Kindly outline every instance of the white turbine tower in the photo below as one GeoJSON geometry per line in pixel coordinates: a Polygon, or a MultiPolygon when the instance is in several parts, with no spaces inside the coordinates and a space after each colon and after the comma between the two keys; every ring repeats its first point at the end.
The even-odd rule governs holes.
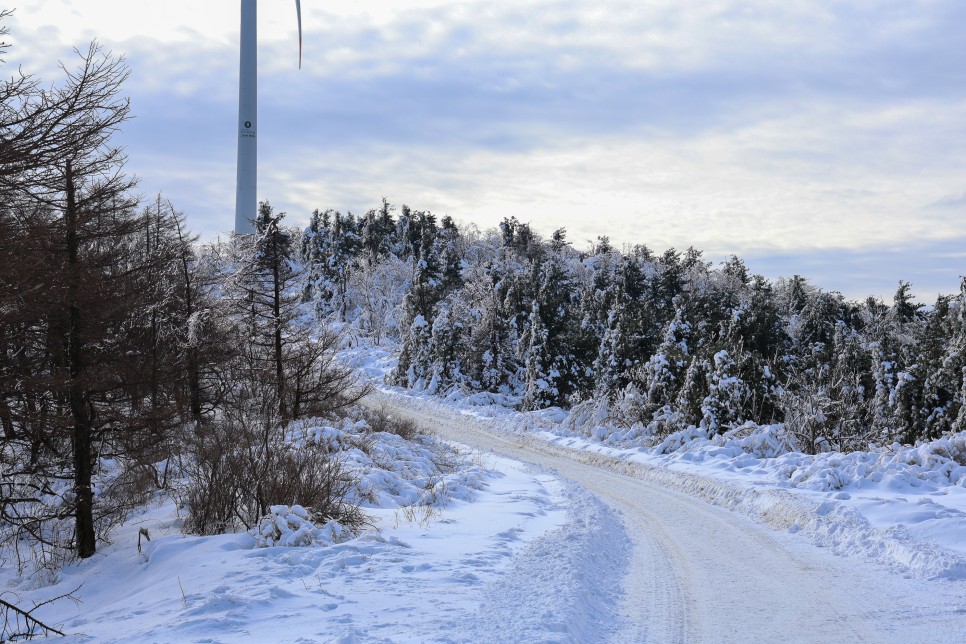
{"type": "MultiPolygon", "coordinates": [[[[239,235],[255,233],[253,221],[257,213],[257,31],[257,0],[241,0],[241,22],[238,131],[235,233],[239,235]]],[[[301,67],[302,49],[302,34],[300,0],[296,0],[299,43],[299,68],[301,67]]]]}

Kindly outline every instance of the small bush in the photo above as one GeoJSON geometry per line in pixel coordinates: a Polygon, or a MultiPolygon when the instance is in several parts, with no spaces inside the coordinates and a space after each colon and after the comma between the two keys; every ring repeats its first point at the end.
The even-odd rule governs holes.
{"type": "Polygon", "coordinates": [[[321,524],[333,519],[351,530],[366,524],[366,517],[358,506],[348,500],[355,485],[338,454],[332,454],[323,446],[312,442],[294,443],[283,440],[281,432],[273,428],[259,427],[253,423],[235,420],[212,425],[205,434],[193,440],[193,457],[186,473],[191,481],[182,500],[187,510],[185,531],[205,535],[252,528],[277,505],[299,505],[305,508],[312,522],[321,524]]]}
{"type": "Polygon", "coordinates": [[[386,406],[383,405],[377,408],[362,408],[362,416],[373,432],[383,432],[395,434],[407,440],[414,440],[422,434],[415,422],[410,419],[391,415],[386,406]]]}
{"type": "Polygon", "coordinates": [[[313,541],[315,526],[311,523],[309,513],[301,506],[274,505],[270,509],[270,513],[260,519],[258,525],[254,530],[257,547],[268,547],[279,546],[292,547],[310,545],[313,541]]]}

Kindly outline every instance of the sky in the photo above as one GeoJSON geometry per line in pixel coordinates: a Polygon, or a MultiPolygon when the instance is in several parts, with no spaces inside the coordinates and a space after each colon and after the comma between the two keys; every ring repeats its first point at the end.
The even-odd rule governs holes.
{"type": "MultiPolygon", "coordinates": [[[[561,226],[578,249],[605,235],[617,246],[642,243],[657,252],[694,246],[716,265],[733,254],[769,279],[802,275],[819,287],[859,300],[871,295],[890,301],[900,280],[908,281],[920,302],[957,292],[966,269],[966,27],[966,4],[959,0],[660,0],[470,0],[464,3],[429,0],[302,2],[305,52],[299,71],[295,5],[292,0],[263,0],[259,3],[259,199],[268,199],[290,224],[304,225],[315,208],[362,214],[386,200],[487,229],[512,215],[546,236],[561,226]]],[[[135,117],[118,137],[146,200],[159,192],[187,215],[190,228],[207,240],[233,227],[237,115],[239,1],[231,0],[145,2],[132,0],[32,0],[15,9],[5,75],[19,66],[48,82],[59,80],[58,59],[70,66],[93,37],[126,60],[132,73],[125,87],[135,117]]]]}

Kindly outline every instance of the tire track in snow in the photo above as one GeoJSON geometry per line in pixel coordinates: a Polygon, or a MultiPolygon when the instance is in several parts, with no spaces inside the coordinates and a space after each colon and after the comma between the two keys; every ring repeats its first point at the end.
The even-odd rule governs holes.
{"type": "Polygon", "coordinates": [[[629,532],[633,535],[634,551],[631,570],[649,571],[649,574],[627,574],[624,584],[624,596],[621,613],[623,618],[622,628],[612,640],[616,642],[666,642],[674,644],[683,644],[692,639],[690,629],[694,599],[688,591],[687,577],[689,572],[685,569],[676,569],[673,564],[685,559],[676,546],[660,528],[654,531],[652,523],[643,523],[633,514],[621,512],[629,532]],[[650,616],[647,620],[640,619],[640,613],[650,616]]]}

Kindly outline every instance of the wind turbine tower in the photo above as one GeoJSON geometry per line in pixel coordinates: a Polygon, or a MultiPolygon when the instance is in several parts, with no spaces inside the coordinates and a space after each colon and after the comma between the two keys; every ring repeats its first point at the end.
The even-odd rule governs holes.
{"type": "Polygon", "coordinates": [[[239,235],[255,233],[253,222],[256,215],[257,201],[257,38],[257,0],[241,0],[241,29],[240,52],[238,130],[235,226],[235,233],[239,235]]]}
{"type": "MultiPolygon", "coordinates": [[[[238,137],[236,190],[235,233],[239,235],[255,233],[253,222],[257,210],[257,0],[241,0],[241,22],[239,86],[238,137]]],[[[298,23],[299,49],[299,67],[301,67],[302,41],[300,0],[295,0],[298,23]]]]}

